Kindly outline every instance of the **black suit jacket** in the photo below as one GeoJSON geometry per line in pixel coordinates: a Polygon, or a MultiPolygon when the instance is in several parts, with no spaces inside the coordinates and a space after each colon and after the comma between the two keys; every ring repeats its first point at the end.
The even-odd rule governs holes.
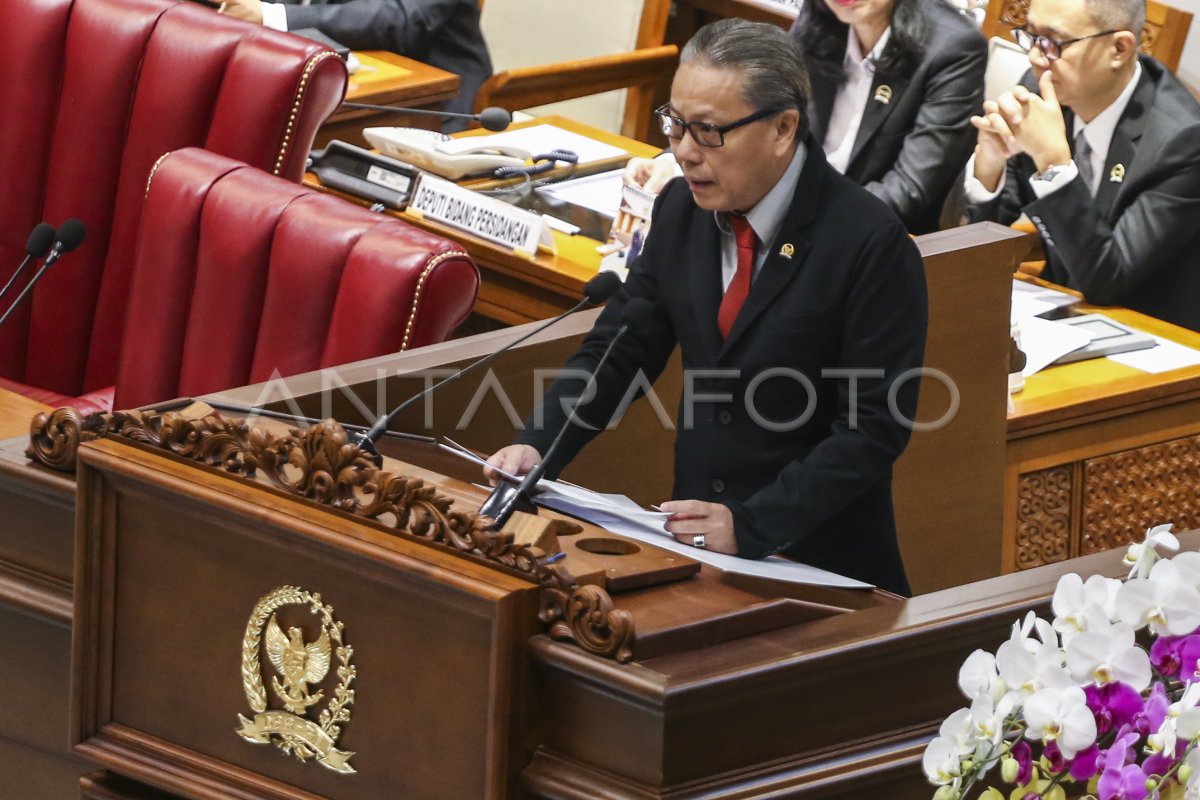
{"type": "MultiPolygon", "coordinates": [[[[1038,200],[1027,182],[1038,171],[1033,161],[1023,153],[1010,159],[1002,192],[997,198],[972,210],[972,218],[1011,223],[1024,210],[1040,231],[1047,258],[1044,278],[1081,291],[1090,303],[1129,307],[1152,316],[1200,331],[1200,108],[1186,88],[1163,65],[1145,55],[1139,57],[1143,72],[1115,131],[1094,199],[1079,179],[1038,200]]],[[[1071,140],[1075,115],[1064,107],[1067,136],[1071,140]]],[[[1035,90],[1031,75],[1024,82],[1035,90]]]]}
{"type": "MultiPolygon", "coordinates": [[[[777,238],[726,341],[715,323],[722,294],[719,235],[713,213],[698,208],[684,180],[673,180],[659,196],[643,254],[632,266],[624,287],[610,302],[567,367],[590,370],[611,339],[631,298],[645,297],[655,308],[651,321],[619,343],[599,377],[596,398],[580,408],[585,424],[572,427],[547,469],[554,475],[611,419],[639,369],[653,382],[679,343],[693,404],[685,394],[677,422],[674,497],[724,503],[733,511],[739,556],[756,558],[781,550],[800,560],[905,594],[909,591],[898,548],[891,497],[891,467],[906,445],[910,429],[896,419],[915,416],[917,380],[900,381],[890,405],[892,381],[922,364],[927,312],[923,261],[900,222],[881,202],[829,167],[819,147],[811,139],[797,189],[777,238]],[[856,402],[851,411],[850,379],[821,373],[823,369],[879,370],[857,380],[856,402]]],[[[580,395],[582,381],[559,380],[543,398],[544,429],[528,429],[517,439],[544,452],[565,418],[561,400],[580,395]]]]}
{"type": "MultiPolygon", "coordinates": [[[[470,114],[478,89],[492,73],[492,64],[480,27],[480,10],[478,0],[312,0],[311,5],[301,5],[301,0],[275,0],[285,3],[289,30],[312,27],[353,49],[362,50],[377,49],[388,50],[457,74],[462,78],[460,94],[446,104],[446,110],[470,114]]],[[[460,130],[467,125],[464,121],[447,124],[446,129],[460,130]]]]}
{"type": "MultiPolygon", "coordinates": [[[[971,115],[979,113],[983,102],[987,50],[986,41],[972,23],[943,0],[922,0],[920,7],[926,21],[925,51],[911,74],[901,74],[878,67],[845,174],[889,205],[914,235],[937,230],[944,201],[958,184],[975,142],[975,132],[968,122],[971,115]],[[891,89],[890,101],[886,103],[874,99],[881,85],[891,89]]],[[[824,140],[839,86],[814,70],[809,111],[813,133],[818,143],[824,140]]],[[[791,34],[799,40],[798,22],[791,34]]]]}

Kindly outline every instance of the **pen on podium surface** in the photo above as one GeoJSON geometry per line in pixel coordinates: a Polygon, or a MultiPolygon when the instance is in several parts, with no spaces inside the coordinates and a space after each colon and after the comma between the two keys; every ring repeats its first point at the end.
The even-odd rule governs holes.
{"type": "Polygon", "coordinates": [[[541,560],[542,565],[552,564],[564,559],[566,556],[566,551],[560,551],[541,560]]]}

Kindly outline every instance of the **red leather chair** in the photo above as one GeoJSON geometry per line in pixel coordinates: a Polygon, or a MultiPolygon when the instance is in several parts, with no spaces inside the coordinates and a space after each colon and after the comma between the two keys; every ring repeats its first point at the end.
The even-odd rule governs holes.
{"type": "Polygon", "coordinates": [[[47,272],[19,312],[0,331],[0,383],[54,405],[75,405],[86,411],[109,405],[124,323],[135,234],[151,167],[165,152],[189,146],[201,146],[298,181],[316,130],[343,98],[346,79],[344,64],[327,48],[304,39],[224,17],[194,3],[165,0],[7,0],[0,32],[0,74],[8,76],[0,107],[0,280],[6,280],[23,256],[27,234],[42,219],[57,225],[70,216],[80,218],[89,230],[84,244],[47,272]]]}
{"type": "Polygon", "coordinates": [[[392,218],[270,175],[208,151],[192,148],[167,155],[151,176],[137,242],[126,329],[121,348],[115,407],[130,408],[181,396],[191,396],[368,358],[444,340],[469,315],[479,287],[479,271],[458,245],[392,218]]]}

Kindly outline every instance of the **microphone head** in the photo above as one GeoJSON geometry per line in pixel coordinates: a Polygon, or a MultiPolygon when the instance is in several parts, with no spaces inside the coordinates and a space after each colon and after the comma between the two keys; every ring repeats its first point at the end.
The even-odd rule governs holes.
{"type": "Polygon", "coordinates": [[[609,271],[601,271],[583,286],[583,297],[591,304],[596,305],[604,303],[612,297],[623,285],[621,279],[616,273],[609,271]]]}
{"type": "Polygon", "coordinates": [[[649,321],[653,313],[653,303],[642,297],[633,297],[626,305],[622,311],[621,319],[623,324],[636,328],[649,321]]]}
{"type": "Polygon", "coordinates": [[[56,228],[45,222],[41,222],[33,229],[27,241],[26,254],[35,258],[41,258],[49,251],[55,240],[56,228]]]}
{"type": "Polygon", "coordinates": [[[502,108],[496,107],[488,107],[481,110],[477,117],[482,127],[490,131],[498,132],[506,129],[512,121],[512,116],[510,112],[502,108]]]}
{"type": "Polygon", "coordinates": [[[69,252],[79,247],[86,235],[86,226],[79,219],[71,218],[64,222],[58,231],[57,238],[59,252],[69,252]]]}

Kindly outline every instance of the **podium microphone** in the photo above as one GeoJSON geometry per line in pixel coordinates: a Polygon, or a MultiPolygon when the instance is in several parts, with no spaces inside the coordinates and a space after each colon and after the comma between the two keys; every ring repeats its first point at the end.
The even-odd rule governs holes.
{"type": "Polygon", "coordinates": [[[589,304],[596,305],[604,303],[620,289],[622,281],[614,272],[599,272],[583,286],[583,299],[570,309],[538,326],[533,330],[509,342],[497,350],[471,363],[404,401],[386,415],[376,420],[369,430],[355,437],[354,444],[371,454],[377,466],[382,466],[382,457],[375,445],[394,419],[405,409],[442,386],[463,376],[489,363],[518,344],[543,331],[589,304]]]}
{"type": "MultiPolygon", "coordinates": [[[[41,267],[9,307],[0,318],[0,327],[4,324],[23,299],[34,287],[49,267],[53,265],[64,253],[74,250],[81,244],[86,234],[86,226],[77,219],[72,218],[63,223],[57,233],[57,239],[41,267]]],[[[31,243],[33,238],[31,234],[31,243]]]]}
{"type": "Polygon", "coordinates": [[[486,130],[497,132],[505,130],[512,123],[512,116],[510,112],[502,108],[496,107],[488,107],[483,109],[477,114],[472,114],[417,108],[398,107],[352,102],[343,102],[339,108],[358,110],[367,110],[388,113],[425,115],[449,118],[467,119],[478,122],[486,130]]]}
{"type": "Polygon", "coordinates": [[[47,254],[55,240],[55,227],[45,222],[40,222],[32,231],[27,241],[24,259],[10,277],[8,281],[0,291],[0,298],[7,294],[17,277],[24,269],[31,259],[41,258],[47,254]]]}
{"type": "MultiPolygon", "coordinates": [[[[581,403],[577,402],[573,406],[570,413],[541,460],[528,472],[517,486],[502,482],[496,486],[480,508],[479,513],[493,520],[493,527],[498,530],[503,527],[515,511],[520,510],[535,513],[536,509],[530,498],[530,491],[542,477],[551,459],[567,430],[575,423],[581,403]]],[[[652,312],[652,302],[639,297],[630,300],[622,314],[622,323],[590,375],[581,397],[586,396],[594,387],[597,375],[617,343],[630,328],[642,326],[652,312]]]]}

